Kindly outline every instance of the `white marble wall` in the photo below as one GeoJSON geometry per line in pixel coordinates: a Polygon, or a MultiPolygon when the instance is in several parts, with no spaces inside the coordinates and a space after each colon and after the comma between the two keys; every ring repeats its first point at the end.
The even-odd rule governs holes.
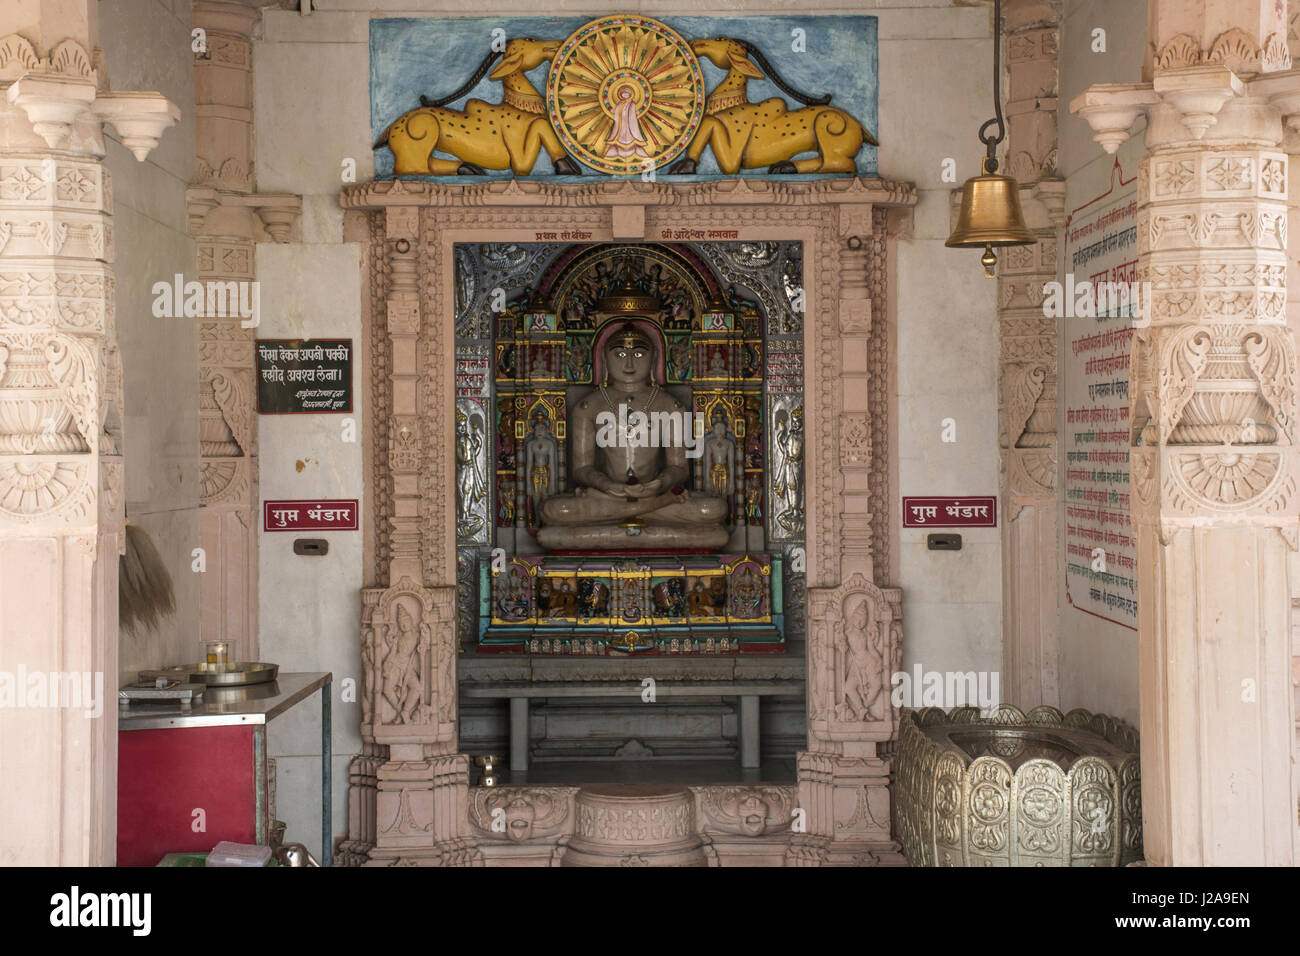
{"type": "MultiPolygon", "coordinates": [[[[362,498],[361,404],[366,377],[360,315],[360,254],[357,245],[342,243],[342,211],[337,201],[344,158],[355,159],[358,182],[373,178],[369,115],[368,17],[320,10],[306,17],[292,11],[265,10],[263,39],[254,46],[254,93],[259,191],[299,193],[303,198],[302,245],[258,245],[257,272],[261,285],[263,319],[257,337],[353,338],[357,357],[354,366],[356,444],[341,441],[341,415],[258,416],[262,500],[310,497],[362,498]],[[304,63],[328,64],[327,68],[304,71],[304,63]]],[[[329,670],[334,674],[333,803],[335,836],[346,834],[347,762],[360,750],[359,703],[342,701],[344,680],[360,683],[359,627],[362,578],[361,532],[311,533],[329,540],[330,552],[323,559],[292,554],[293,533],[262,533],[259,542],[259,623],[262,654],[288,670],[329,670]]],[[[303,842],[320,855],[319,709],[314,701],[296,707],[273,725],[268,747],[277,765],[277,816],[287,823],[288,839],[303,842]]]]}
{"type": "MultiPolygon", "coordinates": [[[[333,673],[334,747],[333,779],[336,834],[345,832],[347,760],[360,750],[358,689],[360,682],[359,631],[362,578],[361,532],[263,532],[259,539],[259,621],[261,655],[287,671],[328,671],[333,673]],[[330,545],[325,557],[294,555],[292,542],[299,537],[324,538],[330,545]],[[353,693],[344,695],[347,680],[353,681],[353,693]]],[[[258,245],[256,266],[261,288],[260,338],[352,338],[355,347],[361,342],[359,249],[356,245],[312,243],[258,245]]],[[[355,389],[353,414],[259,416],[261,500],[316,498],[341,499],[362,497],[361,421],[364,395],[355,389]],[[354,423],[355,441],[344,440],[347,421],[354,423]]],[[[275,719],[268,730],[268,752],[277,762],[277,816],[287,822],[288,839],[305,843],[318,853],[320,828],[320,709],[315,696],[275,719]]],[[[366,380],[361,351],[354,352],[354,381],[358,385],[366,380]]]]}
{"type": "MultiPolygon", "coordinates": [[[[1147,41],[1146,5],[1120,0],[1079,0],[1066,5],[1061,31],[1059,121],[1061,174],[1066,178],[1066,213],[1107,189],[1114,159],[1091,140],[1092,131],[1084,120],[1068,113],[1068,103],[1090,84],[1102,82],[1131,82],[1139,76],[1147,41]],[[1106,30],[1106,53],[1092,53],[1092,35],[1094,29],[1106,30]]],[[[1138,723],[1138,632],[1071,608],[1065,599],[1063,573],[1060,597],[1060,668],[1061,709],[1084,707],[1138,723]]],[[[1116,154],[1127,176],[1134,176],[1144,151],[1140,118],[1137,132],[1116,154]]],[[[1065,361],[1071,319],[1062,320],[1057,352],[1065,361]]],[[[1066,404],[1063,398],[1057,404],[1063,430],[1066,404]]],[[[1063,453],[1057,487],[1063,487],[1063,453]]],[[[1065,528],[1063,503],[1060,527],[1065,528]]],[[[1057,380],[1063,389],[1063,374],[1057,380]]]]}
{"type": "Polygon", "coordinates": [[[172,575],[177,610],[154,631],[121,632],[119,652],[120,681],[133,680],[140,668],[172,665],[199,659],[198,578],[192,570],[191,550],[198,546],[198,413],[196,399],[197,319],[154,317],[152,285],[182,272],[188,279],[195,276],[194,242],[188,234],[185,189],[194,172],[193,57],[190,48],[190,3],[186,0],[139,0],[102,5],[100,16],[100,37],[113,89],[157,90],[182,107],[182,117],[141,164],[109,134],[105,162],[113,182],[117,329],[123,365],[127,518],[149,533],[172,575]]]}
{"type": "MultiPolygon", "coordinates": [[[[989,10],[933,4],[906,10],[880,10],[880,176],[914,182],[918,188],[914,238],[900,242],[891,296],[897,303],[897,496],[938,495],[994,495],[998,494],[996,283],[984,277],[978,251],[946,249],[953,183],[942,181],[944,159],[955,159],[957,184],[979,173],[984,149],[975,135],[992,108],[992,25],[989,10]],[[956,441],[943,442],[944,419],[953,419],[956,441]]],[[[904,594],[904,667],[910,672],[918,663],[927,671],[998,671],[1001,651],[1001,543],[998,529],[965,529],[960,552],[929,552],[924,529],[903,529],[896,518],[899,549],[896,580],[904,594]]]]}

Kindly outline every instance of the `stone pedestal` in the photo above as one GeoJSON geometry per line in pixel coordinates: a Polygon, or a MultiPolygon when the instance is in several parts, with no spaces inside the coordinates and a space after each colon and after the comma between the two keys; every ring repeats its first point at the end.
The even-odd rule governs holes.
{"type": "Polygon", "coordinates": [[[563,859],[564,866],[700,866],[706,863],[701,841],[694,824],[694,800],[690,790],[673,786],[610,784],[584,787],[577,795],[575,831],[563,859]]]}

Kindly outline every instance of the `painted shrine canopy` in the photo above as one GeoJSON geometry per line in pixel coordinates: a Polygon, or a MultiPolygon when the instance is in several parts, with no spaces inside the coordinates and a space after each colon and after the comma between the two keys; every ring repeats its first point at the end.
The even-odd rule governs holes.
{"type": "Polygon", "coordinates": [[[592,19],[583,17],[399,18],[370,20],[370,95],[376,178],[464,179],[464,175],[537,176],[560,181],[589,181],[593,175],[651,175],[683,181],[775,173],[801,178],[875,175],[878,120],[877,18],[870,16],[664,17],[621,14],[592,19]]]}

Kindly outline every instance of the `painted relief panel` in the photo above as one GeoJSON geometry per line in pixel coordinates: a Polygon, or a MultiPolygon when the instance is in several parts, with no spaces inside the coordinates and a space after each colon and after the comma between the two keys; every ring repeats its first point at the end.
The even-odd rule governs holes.
{"type": "Polygon", "coordinates": [[[877,19],[871,16],[667,17],[661,20],[636,14],[618,14],[594,19],[525,17],[372,19],[370,92],[376,178],[410,178],[539,176],[577,182],[595,176],[659,176],[687,180],[739,175],[778,175],[805,178],[876,175],[877,117],[877,19]]]}

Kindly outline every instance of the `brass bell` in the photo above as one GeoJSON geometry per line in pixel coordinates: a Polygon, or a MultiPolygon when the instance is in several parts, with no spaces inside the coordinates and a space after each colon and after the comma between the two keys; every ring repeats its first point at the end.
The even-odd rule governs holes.
{"type": "Polygon", "coordinates": [[[961,208],[956,225],[945,245],[953,248],[984,247],[984,254],[981,259],[987,277],[993,278],[997,260],[992,247],[1033,244],[1038,239],[1025,223],[1018,196],[1018,185],[1015,179],[996,174],[996,162],[985,159],[984,174],[967,180],[963,187],[961,208]]]}

